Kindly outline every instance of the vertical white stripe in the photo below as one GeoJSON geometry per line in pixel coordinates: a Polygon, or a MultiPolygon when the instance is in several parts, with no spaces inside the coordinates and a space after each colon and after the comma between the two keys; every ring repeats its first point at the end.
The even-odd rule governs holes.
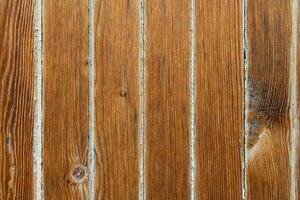
{"type": "Polygon", "coordinates": [[[195,190],[196,186],[196,152],[195,148],[196,138],[196,121],[195,123],[196,114],[195,109],[196,111],[196,75],[195,71],[196,71],[195,65],[196,63],[195,59],[196,55],[196,43],[195,39],[196,35],[195,30],[196,32],[195,17],[195,0],[190,0],[190,21],[189,34],[190,50],[189,75],[190,73],[189,80],[189,94],[190,98],[189,102],[190,110],[190,151],[190,167],[189,171],[190,185],[190,196],[191,200],[195,200],[196,198],[195,190]]]}
{"type": "Polygon", "coordinates": [[[246,145],[247,143],[247,136],[249,128],[248,120],[248,116],[249,108],[248,109],[249,103],[249,93],[248,87],[249,89],[248,83],[249,85],[248,78],[248,71],[249,67],[248,58],[248,46],[247,25],[247,0],[242,0],[242,19],[243,43],[243,64],[244,80],[243,84],[244,92],[243,90],[244,96],[244,100],[243,104],[244,110],[244,124],[243,141],[243,145],[242,150],[243,154],[242,169],[242,197],[243,199],[247,199],[247,182],[246,175],[247,169],[246,171],[247,165],[247,158],[248,158],[247,154],[248,154],[246,145]]]}
{"type": "Polygon", "coordinates": [[[292,12],[291,10],[292,26],[291,46],[290,51],[290,81],[289,85],[290,95],[290,108],[289,112],[290,118],[290,124],[291,134],[290,143],[291,147],[290,154],[291,179],[290,199],[294,200],[298,199],[297,194],[297,169],[296,169],[298,157],[297,151],[298,145],[299,135],[298,137],[299,131],[297,107],[297,94],[298,90],[297,83],[297,54],[298,32],[298,0],[291,0],[291,4],[292,12]]]}
{"type": "Polygon", "coordinates": [[[146,0],[138,0],[139,14],[139,75],[140,73],[139,80],[140,105],[139,122],[139,177],[139,200],[146,200],[146,184],[145,175],[146,177],[145,170],[145,161],[146,141],[145,133],[146,119],[145,109],[146,95],[146,71],[145,73],[146,65],[145,57],[146,53],[146,40],[145,36],[146,18],[146,0]]]}
{"type": "Polygon", "coordinates": [[[95,197],[95,182],[96,172],[95,163],[96,165],[95,158],[96,160],[95,153],[95,87],[95,76],[94,53],[94,41],[95,43],[94,36],[94,0],[88,0],[88,68],[89,84],[88,107],[88,147],[89,147],[88,160],[89,177],[88,186],[88,198],[89,200],[93,200],[95,197]]]}
{"type": "Polygon", "coordinates": [[[34,133],[33,138],[34,142],[33,149],[34,165],[33,163],[34,171],[34,199],[39,200],[43,199],[42,180],[42,152],[43,130],[43,68],[42,70],[43,62],[43,43],[42,38],[43,26],[42,19],[43,21],[42,14],[42,0],[35,0],[34,5],[34,56],[35,78],[35,83],[34,81],[35,89],[35,94],[34,98],[35,100],[34,123],[34,133]]]}

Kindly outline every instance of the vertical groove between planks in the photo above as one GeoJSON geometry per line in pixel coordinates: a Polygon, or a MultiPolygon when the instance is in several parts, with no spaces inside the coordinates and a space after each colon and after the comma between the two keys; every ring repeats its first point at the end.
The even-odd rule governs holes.
{"type": "Polygon", "coordinates": [[[291,179],[290,198],[291,200],[298,199],[297,190],[297,171],[296,167],[297,161],[297,154],[298,138],[299,140],[298,133],[299,127],[298,123],[297,102],[297,94],[298,90],[297,85],[297,55],[298,33],[298,0],[291,0],[292,6],[292,11],[291,15],[292,23],[292,29],[291,46],[290,53],[291,51],[290,66],[290,89],[289,87],[290,93],[290,109],[289,113],[290,117],[291,141],[290,164],[291,170],[291,179]]]}
{"type": "Polygon", "coordinates": [[[196,101],[196,80],[195,69],[196,59],[195,54],[196,56],[195,35],[195,0],[190,0],[190,14],[189,12],[190,18],[190,31],[189,35],[190,45],[190,67],[189,65],[190,71],[189,83],[190,97],[189,99],[190,109],[190,160],[190,198],[191,200],[195,200],[196,198],[195,192],[196,184],[195,182],[196,178],[196,155],[195,146],[196,134],[195,119],[196,111],[195,113],[196,107],[195,103],[196,101]]]}
{"type": "Polygon", "coordinates": [[[88,198],[89,200],[93,200],[95,197],[95,178],[96,174],[95,161],[95,77],[94,54],[94,0],[88,0],[88,69],[89,79],[88,112],[89,117],[88,118],[88,146],[89,150],[88,157],[89,181],[88,182],[88,198]]]}
{"type": "Polygon", "coordinates": [[[146,188],[145,171],[145,160],[146,142],[145,133],[146,117],[145,108],[146,84],[145,80],[146,76],[145,70],[146,66],[145,62],[146,46],[145,32],[146,22],[146,12],[145,14],[146,6],[146,0],[138,0],[139,6],[139,61],[139,65],[140,75],[139,80],[140,103],[139,134],[139,188],[139,200],[146,200],[146,192],[145,186],[146,188]]]}
{"type": "Polygon", "coordinates": [[[34,123],[34,154],[34,165],[33,163],[34,171],[34,199],[39,200],[43,199],[42,176],[42,152],[43,130],[42,132],[43,126],[43,35],[43,10],[42,12],[43,6],[43,0],[35,0],[34,11],[34,58],[35,64],[34,62],[35,74],[35,100],[34,123]]]}
{"type": "Polygon", "coordinates": [[[244,70],[243,68],[244,75],[244,79],[243,83],[244,91],[243,90],[244,95],[243,110],[244,123],[243,140],[242,153],[243,151],[242,168],[242,196],[244,200],[246,199],[247,186],[246,183],[247,183],[246,178],[246,162],[247,158],[246,151],[246,139],[248,127],[247,118],[249,100],[248,97],[248,47],[247,26],[247,0],[242,0],[242,18],[243,42],[243,64],[244,70]]]}

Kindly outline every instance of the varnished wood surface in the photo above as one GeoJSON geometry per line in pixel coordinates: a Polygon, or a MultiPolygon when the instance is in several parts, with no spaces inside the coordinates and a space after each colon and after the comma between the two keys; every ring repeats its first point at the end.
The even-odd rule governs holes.
{"type": "Polygon", "coordinates": [[[44,102],[44,151],[43,158],[44,182],[43,186],[45,199],[86,199],[87,189],[87,152],[88,148],[87,144],[88,132],[88,96],[87,51],[88,26],[87,25],[87,1],[75,0],[44,0],[44,7],[44,102]]]}
{"type": "Polygon", "coordinates": [[[33,52],[33,0],[0,0],[0,199],[33,199],[33,137],[34,89],[34,75],[33,52]]]}
{"type": "Polygon", "coordinates": [[[96,199],[138,199],[139,179],[139,162],[138,157],[139,135],[139,66],[138,62],[139,58],[138,5],[137,1],[109,0],[95,0],[95,11],[95,94],[96,116],[96,181],[95,192],[96,199]]]}
{"type": "Polygon", "coordinates": [[[243,124],[243,108],[242,104],[243,98],[242,87],[242,55],[241,42],[242,38],[241,19],[242,15],[241,10],[241,2],[232,0],[219,1],[217,0],[196,0],[196,20],[197,34],[196,43],[197,47],[196,51],[197,69],[197,96],[196,104],[197,110],[196,114],[197,130],[197,143],[196,147],[197,151],[197,199],[242,199],[242,157],[241,153],[243,124]]]}
{"type": "MultiPolygon", "coordinates": [[[[145,49],[140,49],[140,0],[95,0],[93,32],[95,49],[94,55],[95,83],[89,86],[88,65],[88,37],[88,1],[74,0],[43,0],[43,58],[43,112],[43,161],[42,166],[43,172],[42,185],[44,199],[88,199],[88,176],[87,168],[89,108],[89,87],[94,87],[95,97],[95,149],[89,149],[95,152],[95,199],[139,199],[139,194],[149,199],[190,199],[191,189],[190,170],[190,78],[189,73],[190,43],[190,0],[147,0],[145,8],[145,49]],[[144,140],[145,154],[141,156],[140,131],[141,103],[145,102],[144,140]],[[141,88],[140,59],[141,51],[145,51],[145,87],[141,88]],[[144,176],[145,188],[139,188],[140,175],[144,176]],[[144,175],[140,170],[141,158],[144,163],[144,175]],[[140,102],[142,89],[145,95],[144,102],[140,102]]],[[[290,80],[292,61],[298,63],[298,77],[300,77],[300,52],[298,43],[298,58],[291,57],[292,37],[292,1],[274,0],[247,1],[246,19],[247,25],[243,34],[242,13],[242,1],[228,0],[195,0],[196,46],[195,64],[196,80],[196,170],[195,194],[197,199],[242,199],[243,177],[243,161],[245,165],[245,192],[247,200],[266,199],[288,199],[299,196],[300,172],[299,141],[295,142],[298,146],[293,146],[290,114],[292,98],[290,80]],[[247,52],[243,48],[244,34],[248,41],[247,52]],[[295,161],[291,159],[292,148],[297,148],[295,161]],[[293,194],[291,181],[295,181],[297,191],[293,194]],[[295,166],[296,176],[291,178],[294,169],[291,164],[295,166]],[[247,61],[244,66],[243,59],[247,61]]],[[[0,0],[0,199],[34,199],[33,139],[34,111],[35,106],[34,93],[34,25],[33,20],[34,0],[0,0]]],[[[298,85],[298,116],[300,102],[298,85]]]]}
{"type": "Polygon", "coordinates": [[[147,1],[146,12],[147,16],[146,37],[146,118],[146,182],[146,195],[148,199],[189,199],[189,134],[188,130],[189,124],[189,75],[188,77],[189,67],[189,1],[176,0],[168,1],[151,0],[147,1]]]}
{"type": "Polygon", "coordinates": [[[290,195],[290,170],[289,155],[290,133],[289,110],[289,79],[290,57],[291,27],[291,10],[290,1],[264,0],[262,1],[248,1],[248,13],[247,17],[248,23],[249,57],[249,80],[248,84],[249,112],[246,114],[248,119],[249,129],[247,133],[246,150],[246,154],[248,155],[246,168],[247,188],[247,199],[289,199],[290,195]]]}

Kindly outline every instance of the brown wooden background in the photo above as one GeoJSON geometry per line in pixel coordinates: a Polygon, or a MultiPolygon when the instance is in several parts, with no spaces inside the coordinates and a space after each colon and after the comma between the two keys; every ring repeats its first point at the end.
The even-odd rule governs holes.
{"type": "Polygon", "coordinates": [[[300,47],[298,40],[298,0],[0,0],[0,199],[47,199],[86,199],[171,200],[182,199],[213,200],[234,199],[273,200],[298,199],[300,190],[299,141],[299,112],[300,105],[298,84],[300,47]]]}

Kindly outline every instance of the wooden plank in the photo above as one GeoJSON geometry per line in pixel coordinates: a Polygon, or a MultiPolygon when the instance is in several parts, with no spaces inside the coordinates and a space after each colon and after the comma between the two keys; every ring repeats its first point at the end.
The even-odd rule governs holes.
{"type": "Polygon", "coordinates": [[[241,146],[243,127],[243,108],[242,103],[243,99],[242,86],[242,56],[241,52],[242,24],[241,1],[229,0],[222,1],[216,0],[196,0],[196,36],[197,76],[196,80],[197,90],[196,100],[197,143],[196,147],[197,151],[197,199],[242,199],[242,173],[241,146]]]}
{"type": "Polygon", "coordinates": [[[146,195],[148,199],[189,199],[189,193],[189,108],[189,81],[188,77],[189,67],[189,0],[152,0],[147,2],[147,8],[146,12],[147,16],[146,43],[147,43],[146,56],[146,117],[147,121],[146,126],[146,141],[147,145],[146,160],[146,184],[147,188],[146,195]]]}
{"type": "Polygon", "coordinates": [[[138,62],[139,58],[138,13],[138,5],[137,1],[109,0],[95,0],[95,69],[96,73],[95,80],[96,126],[96,152],[97,156],[96,165],[96,199],[138,199],[139,175],[138,149],[139,143],[139,66],[138,62]]]}
{"type": "Polygon", "coordinates": [[[88,33],[87,14],[87,1],[75,0],[48,0],[44,2],[44,94],[44,155],[43,159],[44,175],[44,199],[86,199],[87,183],[87,170],[86,166],[87,158],[87,148],[88,100],[88,81],[87,64],[86,60],[87,56],[88,33]]]}
{"type": "Polygon", "coordinates": [[[291,10],[290,1],[279,0],[264,0],[262,1],[248,1],[247,10],[249,51],[248,87],[248,105],[247,122],[248,126],[246,136],[246,159],[247,199],[290,199],[290,173],[289,154],[290,132],[289,105],[289,79],[290,57],[291,25],[291,10]]]}
{"type": "Polygon", "coordinates": [[[33,199],[33,132],[34,110],[34,75],[33,52],[33,0],[0,0],[0,147],[0,199],[33,199]]]}

